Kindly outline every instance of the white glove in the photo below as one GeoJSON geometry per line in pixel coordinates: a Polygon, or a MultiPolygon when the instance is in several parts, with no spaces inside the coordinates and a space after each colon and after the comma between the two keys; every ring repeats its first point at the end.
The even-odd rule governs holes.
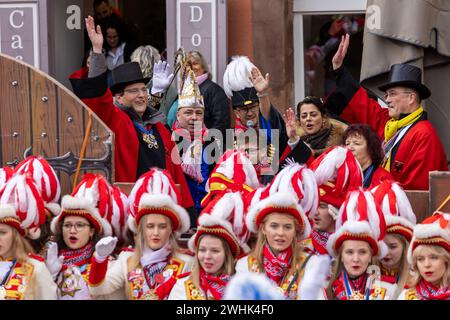
{"type": "Polygon", "coordinates": [[[155,94],[164,92],[166,89],[170,84],[174,76],[170,71],[170,65],[165,61],[161,61],[161,60],[154,64],[153,71],[152,85],[151,94],[153,95],[155,94]]]}
{"type": "Polygon", "coordinates": [[[116,237],[107,236],[99,240],[96,245],[95,248],[96,257],[99,262],[103,262],[105,260],[111,255],[115,248],[118,240],[116,237]]]}
{"type": "Polygon", "coordinates": [[[59,256],[58,258],[58,246],[56,242],[51,242],[48,246],[46,262],[46,265],[53,279],[57,279],[56,278],[61,270],[63,264],[64,258],[64,256],[59,256]]]}

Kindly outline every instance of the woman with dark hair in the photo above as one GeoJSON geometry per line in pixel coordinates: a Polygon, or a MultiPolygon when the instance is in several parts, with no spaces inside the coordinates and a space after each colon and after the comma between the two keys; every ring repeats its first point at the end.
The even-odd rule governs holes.
{"type": "Polygon", "coordinates": [[[313,151],[314,156],[316,157],[320,155],[325,151],[330,148],[337,145],[341,145],[343,142],[342,136],[344,131],[347,127],[347,125],[340,121],[330,117],[325,107],[321,98],[312,96],[308,96],[298,103],[296,110],[298,123],[297,134],[313,151]]]}
{"type": "Polygon", "coordinates": [[[364,176],[363,186],[366,188],[372,188],[378,185],[385,180],[393,180],[393,179],[389,172],[384,169],[381,165],[383,158],[383,151],[381,146],[381,142],[377,134],[366,124],[356,124],[354,125],[350,125],[345,131],[343,135],[343,139],[346,147],[351,151],[361,166],[364,176]]]}

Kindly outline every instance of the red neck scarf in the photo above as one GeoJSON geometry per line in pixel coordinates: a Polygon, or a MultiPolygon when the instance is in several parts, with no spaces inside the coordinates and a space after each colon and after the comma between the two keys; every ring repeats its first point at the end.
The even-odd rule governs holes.
{"type": "MultiPolygon", "coordinates": [[[[342,271],[338,278],[333,282],[332,286],[332,290],[337,300],[349,300],[349,296],[351,293],[346,291],[345,286],[345,282],[344,273],[347,271],[342,271]]],[[[365,295],[367,281],[369,276],[366,272],[360,276],[354,279],[352,279],[347,276],[349,285],[352,292],[358,292],[363,295],[365,295]]]]}
{"type": "Polygon", "coordinates": [[[331,234],[325,231],[320,231],[315,229],[311,229],[311,238],[312,244],[314,248],[314,253],[321,254],[319,255],[328,254],[327,248],[327,243],[328,239],[331,234]]]}
{"type": "MultiPolygon", "coordinates": [[[[242,122],[239,118],[236,118],[235,121],[235,133],[236,135],[240,133],[240,132],[244,132],[248,130],[249,128],[245,125],[242,122]]],[[[252,128],[257,129],[258,129],[259,125],[258,121],[257,120],[252,128]]]]}
{"type": "Polygon", "coordinates": [[[206,296],[207,296],[208,291],[211,293],[215,300],[221,300],[224,294],[225,288],[231,277],[231,276],[226,274],[222,274],[218,276],[213,276],[207,273],[200,267],[200,285],[206,296]]]}
{"type": "Polygon", "coordinates": [[[287,249],[275,256],[267,244],[265,244],[263,250],[263,263],[266,275],[276,283],[279,287],[286,273],[289,268],[291,263],[292,253],[292,247],[287,248],[287,249]]]}
{"type": "Polygon", "coordinates": [[[201,131],[197,131],[191,132],[186,129],[181,128],[178,120],[177,120],[173,123],[172,127],[172,131],[176,133],[178,136],[183,137],[183,139],[190,143],[194,141],[194,139],[200,139],[204,144],[204,139],[207,135],[208,134],[208,130],[205,125],[204,123],[203,123],[201,131]]]}
{"type": "Polygon", "coordinates": [[[59,255],[63,255],[64,259],[63,263],[62,270],[64,270],[71,266],[77,266],[79,267],[84,265],[90,263],[91,258],[95,250],[93,241],[89,243],[83,247],[79,249],[64,249],[60,250],[59,255]]]}
{"type": "Polygon", "coordinates": [[[450,288],[438,288],[433,285],[430,283],[422,279],[419,283],[420,284],[416,285],[415,289],[420,300],[450,300],[450,288]]]}

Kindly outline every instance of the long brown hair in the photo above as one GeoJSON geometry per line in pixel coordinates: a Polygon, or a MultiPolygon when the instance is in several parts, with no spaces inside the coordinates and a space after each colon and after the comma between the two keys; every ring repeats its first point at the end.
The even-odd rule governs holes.
{"type": "MultiPolygon", "coordinates": [[[[226,241],[222,238],[211,234],[204,234],[199,237],[198,243],[199,245],[204,236],[209,236],[214,237],[220,239],[223,248],[225,252],[225,259],[223,264],[219,271],[220,274],[234,275],[235,271],[235,260],[231,251],[230,247],[226,241]]],[[[196,288],[200,288],[200,270],[201,266],[198,257],[198,245],[195,251],[195,258],[194,263],[189,279],[192,281],[196,288]]]]}
{"type": "MultiPolygon", "coordinates": [[[[400,241],[402,246],[402,254],[399,265],[398,272],[398,278],[397,287],[393,295],[390,299],[392,300],[397,298],[400,294],[404,288],[409,277],[409,264],[407,260],[407,254],[409,243],[407,239],[403,236],[399,234],[395,233],[390,233],[390,235],[400,241]]],[[[383,264],[380,262],[381,266],[383,264]]]]}

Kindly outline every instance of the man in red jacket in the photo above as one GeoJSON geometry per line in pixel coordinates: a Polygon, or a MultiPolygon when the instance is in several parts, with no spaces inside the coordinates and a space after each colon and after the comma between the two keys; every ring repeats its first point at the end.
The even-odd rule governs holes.
{"type": "Polygon", "coordinates": [[[383,164],[384,168],[389,171],[395,180],[399,182],[404,189],[413,190],[429,190],[429,171],[447,171],[448,166],[443,146],[435,130],[427,119],[427,115],[420,102],[431,95],[428,88],[421,83],[421,69],[408,64],[401,64],[393,65],[390,71],[388,82],[378,88],[385,92],[384,99],[388,108],[383,108],[374,100],[369,98],[367,92],[342,66],[349,44],[349,35],[342,38],[339,48],[332,61],[335,75],[337,79],[337,88],[328,98],[326,104],[331,112],[339,115],[345,120],[351,123],[365,123],[372,127],[384,142],[385,157],[383,164]]]}
{"type": "MultiPolygon", "coordinates": [[[[138,63],[126,63],[112,70],[112,77],[113,83],[110,89],[107,89],[105,59],[102,53],[103,36],[99,25],[95,30],[93,18],[89,17],[86,21],[86,28],[93,47],[92,60],[88,79],[70,79],[75,92],[105,123],[115,133],[115,146],[114,150],[115,164],[115,182],[135,182],[142,174],[155,167],[167,170],[178,185],[183,196],[181,205],[186,208],[193,207],[193,202],[180,163],[179,157],[174,143],[171,139],[171,133],[160,121],[158,111],[148,107],[149,94],[145,85],[149,79],[144,77],[138,63]],[[116,105],[113,100],[113,94],[116,101],[116,105]],[[99,76],[99,70],[103,70],[99,76]]],[[[152,94],[163,92],[173,76],[168,74],[168,66],[162,61],[155,65],[154,72],[152,94]]]]}

